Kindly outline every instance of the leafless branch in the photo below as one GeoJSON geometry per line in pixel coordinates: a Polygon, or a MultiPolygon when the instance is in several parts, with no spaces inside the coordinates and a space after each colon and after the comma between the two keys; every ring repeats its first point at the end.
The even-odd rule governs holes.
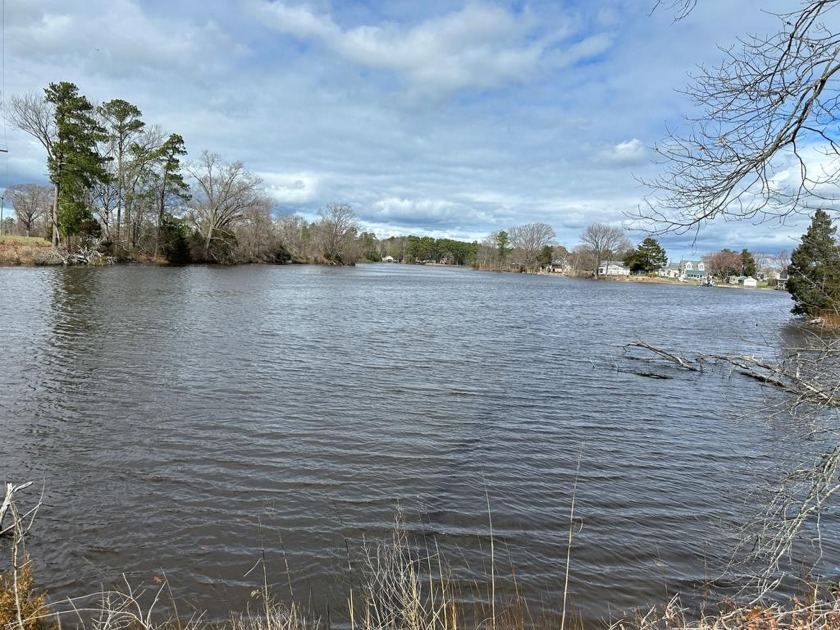
{"type": "MultiPolygon", "coordinates": [[[[840,114],[840,88],[837,77],[840,70],[840,34],[822,24],[826,15],[840,4],[840,0],[808,0],[799,12],[779,15],[780,29],[775,35],[747,37],[724,51],[725,59],[718,67],[702,67],[686,92],[703,113],[688,120],[688,133],[673,132],[656,148],[666,167],[662,175],[648,182],[654,191],[634,218],[653,232],[685,232],[698,229],[704,222],[721,216],[725,219],[782,220],[789,214],[808,210],[818,201],[824,208],[840,198],[836,185],[840,171],[840,140],[833,129],[840,114]]],[[[693,7],[693,0],[677,1],[684,14],[693,7]]]]}

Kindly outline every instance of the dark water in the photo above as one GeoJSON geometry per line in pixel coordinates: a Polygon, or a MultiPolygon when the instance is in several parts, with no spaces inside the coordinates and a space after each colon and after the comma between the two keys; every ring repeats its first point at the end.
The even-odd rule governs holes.
{"type": "Polygon", "coordinates": [[[339,617],[346,598],[346,550],[387,535],[399,504],[413,533],[434,536],[463,580],[485,584],[489,576],[489,501],[499,574],[515,573],[525,594],[552,606],[562,594],[572,492],[577,478],[575,517],[581,522],[572,547],[571,598],[586,620],[602,618],[682,592],[696,595],[703,580],[725,564],[738,526],[755,513],[782,451],[792,459],[811,447],[810,426],[767,411],[778,399],[755,383],[719,370],[696,376],[661,367],[671,380],[644,379],[617,346],[640,338],[670,349],[774,353],[787,324],[790,299],[784,293],[580,281],[440,268],[379,265],[342,269],[310,267],[0,269],[0,479],[43,483],[45,496],[30,548],[38,562],[40,582],[57,598],[91,592],[126,575],[132,583],[147,584],[164,572],[178,593],[215,616],[244,607],[262,575],[246,574],[266,549],[270,580],[288,597],[286,562],[295,596],[339,617]]]}

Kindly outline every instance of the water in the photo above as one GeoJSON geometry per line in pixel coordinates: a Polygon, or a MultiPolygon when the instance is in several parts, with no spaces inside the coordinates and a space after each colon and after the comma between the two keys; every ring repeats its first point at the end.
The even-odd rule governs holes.
{"type": "Polygon", "coordinates": [[[248,572],[264,551],[280,596],[309,600],[340,619],[346,596],[347,550],[387,535],[399,505],[413,534],[435,540],[451,559],[456,579],[485,586],[489,580],[490,522],[499,574],[516,576],[526,594],[553,607],[562,596],[572,494],[576,500],[570,598],[586,620],[602,619],[681,591],[695,597],[703,580],[726,563],[739,525],[757,512],[766,483],[775,477],[780,451],[792,461],[814,446],[810,425],[766,412],[779,398],[752,381],[715,369],[702,376],[656,366],[669,380],[639,377],[640,364],[627,360],[618,346],[641,339],[673,350],[772,354],[789,319],[790,298],[785,293],[582,281],[443,268],[374,265],[351,268],[300,267],[0,269],[0,479],[43,483],[44,501],[29,547],[38,564],[38,578],[55,599],[94,591],[125,576],[132,584],[151,585],[164,573],[177,593],[215,617],[244,608],[263,575],[248,572]]]}

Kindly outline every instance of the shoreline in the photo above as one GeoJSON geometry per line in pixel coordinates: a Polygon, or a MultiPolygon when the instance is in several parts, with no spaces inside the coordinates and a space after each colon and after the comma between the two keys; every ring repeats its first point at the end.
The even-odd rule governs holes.
{"type": "MultiPolygon", "coordinates": [[[[66,266],[73,263],[68,261],[66,252],[53,250],[50,241],[39,237],[29,237],[5,235],[0,237],[0,267],[23,267],[66,266]]],[[[678,286],[701,286],[700,282],[682,281],[678,279],[647,276],[606,276],[598,277],[569,275],[562,273],[536,272],[540,275],[554,276],[573,279],[606,282],[615,282],[649,284],[662,284],[678,286]]],[[[164,260],[153,260],[147,258],[115,261],[115,264],[133,264],[167,266],[172,264],[164,260]]],[[[774,290],[778,289],[768,286],[746,287],[726,283],[716,284],[711,288],[774,290]]],[[[440,263],[390,263],[386,264],[422,265],[438,267],[454,267],[471,268],[471,265],[451,265],[440,263]]],[[[520,273],[519,271],[507,270],[475,269],[476,270],[509,273],[520,273]]],[[[81,263],[96,266],[111,264],[103,262],[81,263]]],[[[303,262],[297,261],[286,264],[320,264],[316,262],[303,262]]],[[[273,264],[271,263],[248,262],[238,263],[234,266],[246,264],[273,264]]],[[[359,264],[377,264],[374,260],[373,261],[359,264]]],[[[204,262],[191,264],[209,264],[204,262]]]]}

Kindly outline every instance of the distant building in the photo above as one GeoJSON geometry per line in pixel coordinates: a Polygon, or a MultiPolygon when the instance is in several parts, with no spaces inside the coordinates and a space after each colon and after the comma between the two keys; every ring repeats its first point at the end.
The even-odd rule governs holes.
{"type": "Polygon", "coordinates": [[[690,280],[701,280],[706,278],[707,274],[705,268],[705,264],[702,260],[698,261],[686,260],[680,261],[680,278],[690,280]]]}
{"type": "Polygon", "coordinates": [[[669,263],[669,264],[661,268],[657,271],[657,276],[665,278],[677,279],[681,277],[681,267],[679,263],[669,263]]]}
{"type": "Polygon", "coordinates": [[[605,261],[598,267],[598,275],[607,276],[625,276],[630,275],[630,269],[624,265],[621,261],[605,261]]]}
{"type": "Polygon", "coordinates": [[[569,270],[569,264],[564,260],[560,260],[556,259],[551,262],[550,271],[554,273],[567,273],[569,270]]]}

